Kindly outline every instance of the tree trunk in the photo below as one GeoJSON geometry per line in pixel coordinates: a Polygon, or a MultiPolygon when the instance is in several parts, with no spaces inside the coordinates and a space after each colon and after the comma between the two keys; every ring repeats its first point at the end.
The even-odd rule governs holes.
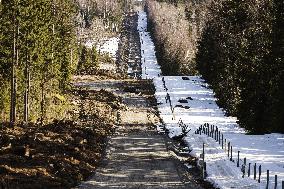
{"type": "Polygon", "coordinates": [[[45,101],[44,98],[44,78],[42,79],[41,88],[41,113],[40,124],[43,125],[44,117],[44,113],[45,115],[44,110],[45,101]]]}
{"type": "Polygon", "coordinates": [[[16,28],[17,28],[16,23],[16,17],[14,12],[13,25],[13,50],[12,65],[11,88],[10,105],[10,126],[14,126],[14,125],[16,118],[16,72],[15,67],[17,63],[18,59],[17,43],[17,39],[16,28]]]}
{"type": "MultiPolygon", "coordinates": [[[[25,72],[25,77],[26,83],[24,97],[24,122],[26,123],[28,122],[29,114],[29,99],[30,83],[30,76],[29,65],[28,54],[28,50],[26,49],[26,53],[25,58],[26,56],[25,72]]],[[[27,48],[27,39],[26,41],[26,46],[27,48]]],[[[28,34],[27,35],[28,37],[28,34]]]]}

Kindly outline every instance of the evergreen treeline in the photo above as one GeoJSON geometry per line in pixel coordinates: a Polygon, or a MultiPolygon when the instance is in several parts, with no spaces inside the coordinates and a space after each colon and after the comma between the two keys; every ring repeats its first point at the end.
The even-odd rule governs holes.
{"type": "Polygon", "coordinates": [[[99,56],[95,46],[101,40],[105,37],[110,36],[119,31],[119,26],[122,20],[124,9],[128,9],[132,5],[126,0],[121,1],[119,0],[2,0],[0,3],[0,107],[0,122],[5,122],[10,121],[11,125],[15,123],[28,122],[36,122],[41,123],[57,119],[63,119],[66,113],[71,107],[67,92],[71,89],[70,82],[72,74],[84,72],[84,70],[96,69],[99,60],[99,56]],[[90,39],[95,45],[91,48],[87,48],[86,43],[90,39]]]}
{"type": "MultiPolygon", "coordinates": [[[[169,38],[175,38],[174,33],[168,32],[160,33],[155,30],[165,23],[177,22],[181,24],[181,19],[176,19],[170,11],[164,10],[166,16],[162,19],[156,19],[161,13],[154,8],[160,6],[166,3],[176,7],[176,12],[180,12],[179,7],[184,7],[184,13],[179,14],[185,14],[190,25],[188,34],[183,36],[185,40],[189,35],[198,41],[190,50],[193,54],[193,63],[196,62],[197,70],[212,86],[219,100],[218,103],[226,109],[229,114],[238,117],[240,125],[253,133],[278,132],[284,132],[284,65],[283,61],[284,51],[284,15],[283,1],[277,0],[258,0],[239,1],[235,0],[213,1],[196,1],[188,0],[184,1],[172,0],[149,0],[147,5],[150,21],[154,29],[153,34],[157,46],[158,58],[161,56],[166,57],[163,52],[168,48],[167,44],[169,38]],[[165,35],[159,42],[159,35],[165,35]],[[159,4],[155,6],[148,6],[154,3],[159,4]]],[[[185,61],[180,61],[172,60],[167,62],[173,68],[179,67],[184,64],[189,64],[185,61]]],[[[178,69],[172,69],[170,74],[184,74],[178,69]]],[[[167,59],[159,59],[162,66],[167,59]]],[[[180,55],[176,55],[171,58],[177,58],[180,55]]]]}
{"type": "Polygon", "coordinates": [[[210,19],[204,30],[199,46],[197,57],[197,62],[200,73],[206,78],[213,87],[221,105],[225,107],[229,113],[238,117],[240,125],[254,133],[273,132],[284,132],[284,64],[283,60],[284,52],[284,16],[283,1],[275,0],[262,0],[258,1],[254,0],[245,1],[227,0],[219,4],[215,3],[210,14],[210,19]]]}
{"type": "Polygon", "coordinates": [[[78,57],[76,37],[76,32],[75,17],[78,11],[78,5],[72,0],[2,0],[0,3],[0,96],[1,121],[8,121],[10,118],[11,124],[18,122],[38,121],[42,122],[50,117],[55,118],[62,115],[62,110],[66,104],[66,100],[64,94],[70,87],[69,82],[71,74],[74,70],[78,57]]]}

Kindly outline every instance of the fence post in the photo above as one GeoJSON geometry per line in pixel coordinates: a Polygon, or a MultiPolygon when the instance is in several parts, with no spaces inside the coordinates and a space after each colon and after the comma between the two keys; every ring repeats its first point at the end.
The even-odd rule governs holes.
{"type": "Polygon", "coordinates": [[[261,171],[261,165],[259,165],[259,174],[258,183],[260,183],[261,171]]]}
{"type": "Polygon", "coordinates": [[[203,152],[202,150],[203,156],[202,154],[203,162],[203,179],[205,179],[206,175],[205,176],[206,172],[206,168],[205,155],[205,143],[203,143],[203,152]]]}
{"type": "Polygon", "coordinates": [[[219,135],[218,133],[219,136],[219,140],[218,138],[219,142],[219,146],[221,142],[221,132],[219,130],[219,135]]]}
{"type": "Polygon", "coordinates": [[[225,152],[226,154],[227,143],[225,138],[225,146],[224,144],[225,148],[225,152]]]}
{"type": "Polygon", "coordinates": [[[210,128],[206,127],[206,135],[209,136],[209,129],[210,128]]]}
{"type": "Polygon", "coordinates": [[[217,127],[216,134],[216,139],[214,139],[218,142],[219,135],[218,134],[218,129],[217,127]]]}
{"type": "Polygon", "coordinates": [[[267,183],[266,188],[268,189],[269,185],[269,170],[267,170],[267,183]]]}
{"type": "Polygon", "coordinates": [[[230,157],[230,142],[228,142],[228,157],[230,157]]]}
{"type": "Polygon", "coordinates": [[[232,156],[232,144],[231,146],[231,154],[230,161],[233,161],[232,156]]]}
{"type": "Polygon", "coordinates": [[[254,180],[256,180],[256,162],[254,165],[254,180]]]}
{"type": "Polygon", "coordinates": [[[223,139],[223,133],[222,136],[222,150],[224,145],[224,139],[223,141],[224,137],[223,139]]]}
{"type": "Polygon", "coordinates": [[[250,173],[251,169],[250,171],[251,167],[251,163],[249,163],[248,170],[248,177],[250,177],[250,173]]]}
{"type": "Polygon", "coordinates": [[[205,143],[203,143],[203,152],[202,150],[203,154],[203,163],[205,159],[205,143]]]}
{"type": "Polygon", "coordinates": [[[238,151],[237,162],[237,167],[239,167],[239,157],[240,151],[238,151]]]}
{"type": "MultiPolygon", "coordinates": [[[[275,184],[274,189],[277,189],[277,175],[275,175],[275,184]]],[[[284,187],[283,185],[282,188],[284,187]]]]}
{"type": "Polygon", "coordinates": [[[206,177],[206,162],[203,162],[203,170],[202,175],[203,173],[203,179],[207,178],[206,177]]]}
{"type": "Polygon", "coordinates": [[[242,178],[244,178],[246,173],[245,171],[246,169],[246,158],[244,158],[244,162],[241,168],[241,172],[243,173],[242,178]]]}

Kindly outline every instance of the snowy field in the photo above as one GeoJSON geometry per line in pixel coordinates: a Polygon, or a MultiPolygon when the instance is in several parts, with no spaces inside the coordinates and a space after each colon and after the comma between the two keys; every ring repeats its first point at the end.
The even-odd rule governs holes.
{"type": "MultiPolygon", "coordinates": [[[[101,54],[106,54],[111,55],[109,56],[115,60],[116,60],[116,54],[118,50],[119,44],[119,38],[117,37],[114,37],[106,39],[103,40],[98,44],[96,46],[97,51],[101,54]]],[[[94,41],[90,40],[85,43],[86,47],[91,48],[94,46],[94,41]]]]}
{"type": "Polygon", "coordinates": [[[186,77],[176,76],[161,76],[161,71],[156,59],[155,54],[154,45],[149,34],[146,30],[147,26],[147,17],[145,12],[139,12],[138,30],[140,34],[141,49],[143,73],[141,78],[153,79],[156,89],[156,96],[161,117],[165,123],[165,127],[170,131],[169,136],[171,137],[181,134],[181,129],[178,123],[181,119],[185,124],[190,126],[191,130],[185,138],[193,156],[199,157],[202,152],[203,143],[205,143],[205,161],[207,165],[207,180],[213,183],[215,187],[224,188],[266,188],[266,173],[269,169],[269,188],[274,188],[274,183],[275,175],[278,175],[277,188],[282,188],[282,181],[284,181],[284,134],[247,135],[245,131],[236,124],[237,119],[233,117],[227,117],[222,109],[218,107],[214,93],[208,86],[202,78],[198,76],[190,76],[186,77]],[[204,134],[195,134],[195,131],[206,122],[212,125],[218,126],[219,131],[223,134],[225,139],[231,143],[233,150],[233,162],[229,160],[227,153],[218,142],[204,134]],[[261,179],[260,183],[253,179],[253,166],[256,162],[257,168],[257,179],[258,177],[258,166],[261,165],[261,179]],[[246,166],[246,176],[242,178],[241,166],[245,157],[247,159],[246,166]],[[240,151],[240,168],[236,164],[237,151],[240,151]],[[248,178],[248,164],[251,163],[251,174],[248,178]]]}
{"type": "Polygon", "coordinates": [[[115,61],[116,59],[116,54],[118,50],[119,44],[119,38],[117,37],[114,37],[110,38],[106,40],[101,44],[96,47],[100,54],[108,54],[113,58],[114,58],[115,61]]]}
{"type": "MultiPolygon", "coordinates": [[[[117,37],[113,37],[111,38],[105,39],[100,42],[100,43],[96,45],[96,49],[101,55],[105,54],[109,55],[114,62],[117,60],[117,53],[119,46],[119,38],[117,37]]],[[[116,65],[112,63],[107,63],[103,62],[105,63],[99,63],[99,69],[106,70],[111,70],[115,71],[116,69],[116,65]]],[[[85,45],[87,48],[91,48],[95,45],[94,41],[90,40],[88,41],[87,41],[85,45]]]]}

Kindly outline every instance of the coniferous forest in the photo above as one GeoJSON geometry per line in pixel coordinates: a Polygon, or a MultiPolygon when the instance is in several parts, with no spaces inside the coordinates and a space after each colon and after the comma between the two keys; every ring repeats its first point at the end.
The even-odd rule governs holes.
{"type": "Polygon", "coordinates": [[[11,119],[11,123],[20,122],[38,121],[43,122],[49,116],[54,116],[60,112],[66,101],[64,94],[69,88],[70,77],[76,67],[76,60],[78,59],[75,22],[73,18],[75,17],[78,9],[73,1],[53,1],[49,0],[31,1],[4,1],[1,2],[0,15],[1,23],[0,27],[1,45],[0,49],[1,57],[0,73],[1,81],[1,101],[1,119],[7,121],[11,119]]]}
{"type": "Polygon", "coordinates": [[[105,25],[114,23],[116,27],[119,27],[124,5],[124,2],[114,2],[106,6],[104,1],[48,0],[37,0],[33,1],[27,0],[2,0],[0,4],[0,63],[0,115],[2,122],[10,122],[10,124],[25,122],[35,122],[40,123],[47,122],[64,117],[70,106],[68,99],[68,91],[70,91],[70,81],[72,75],[79,73],[96,65],[99,56],[95,48],[89,49],[84,46],[88,38],[99,39],[111,32],[105,25]]]}
{"type": "Polygon", "coordinates": [[[148,1],[147,10],[149,14],[152,33],[156,43],[158,54],[157,56],[164,72],[173,75],[178,74],[182,75],[190,73],[197,73],[202,75],[214,90],[218,99],[218,103],[224,108],[229,115],[237,116],[239,120],[239,124],[252,133],[284,132],[284,64],[283,60],[284,52],[284,4],[282,0],[240,1],[233,0],[213,1],[209,0],[203,1],[181,1],[148,1]],[[177,48],[181,46],[186,46],[186,48],[177,48]]]}

